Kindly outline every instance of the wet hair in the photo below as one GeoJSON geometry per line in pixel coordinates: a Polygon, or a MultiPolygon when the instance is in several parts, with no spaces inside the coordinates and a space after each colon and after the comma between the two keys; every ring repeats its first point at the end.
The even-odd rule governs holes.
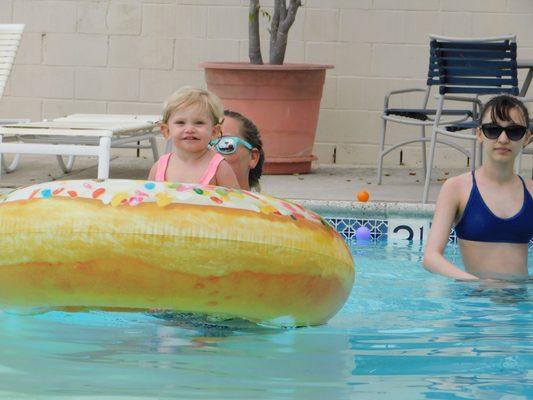
{"type": "Polygon", "coordinates": [[[241,123],[240,132],[244,139],[251,144],[253,148],[256,148],[259,152],[259,159],[257,165],[249,171],[248,181],[251,189],[254,189],[260,192],[260,185],[259,180],[261,176],[265,157],[262,145],[262,142],[258,128],[253,122],[238,112],[229,110],[224,110],[224,116],[232,118],[240,122],[241,123]]]}
{"type": "Polygon", "coordinates": [[[219,98],[209,91],[189,86],[184,86],[172,93],[165,101],[163,105],[163,109],[162,122],[166,124],[168,121],[172,113],[179,109],[191,106],[198,106],[209,115],[212,121],[213,125],[219,124],[223,115],[223,106],[219,98]]]}
{"type": "Polygon", "coordinates": [[[515,109],[519,111],[526,126],[529,128],[529,114],[528,110],[522,102],[516,98],[508,95],[499,95],[489,100],[484,106],[480,115],[481,116],[480,121],[490,111],[490,116],[492,121],[495,122],[498,120],[505,121],[513,121],[510,114],[511,110],[515,109]]]}

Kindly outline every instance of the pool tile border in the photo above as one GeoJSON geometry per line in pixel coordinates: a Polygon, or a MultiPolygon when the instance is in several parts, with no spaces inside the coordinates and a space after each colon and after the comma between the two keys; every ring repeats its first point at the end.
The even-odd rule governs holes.
{"type": "MultiPolygon", "coordinates": [[[[364,203],[345,201],[296,200],[292,200],[324,217],[347,241],[356,241],[356,230],[363,225],[369,229],[373,240],[385,239],[390,240],[408,240],[425,242],[431,223],[435,208],[434,204],[393,203],[381,202],[364,203]]],[[[456,243],[457,239],[455,231],[451,229],[449,243],[456,243]]],[[[529,248],[533,248],[533,239],[529,243],[529,248]]]]}

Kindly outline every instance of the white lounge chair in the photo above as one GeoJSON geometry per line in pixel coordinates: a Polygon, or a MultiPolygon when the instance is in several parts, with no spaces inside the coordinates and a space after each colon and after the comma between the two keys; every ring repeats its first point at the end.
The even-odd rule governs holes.
{"type": "Polygon", "coordinates": [[[105,179],[109,177],[110,148],[115,147],[151,148],[155,160],[159,158],[156,137],[158,133],[158,122],[159,116],[144,115],[73,114],[69,116],[50,121],[37,122],[0,126],[0,159],[4,153],[27,154],[51,154],[56,156],[62,169],[66,173],[71,171],[74,161],[74,157],[81,155],[98,157],[98,179],[105,179]],[[5,135],[18,138],[18,143],[4,143],[3,139],[5,135]],[[64,154],[70,156],[66,164],[63,159],[64,154]],[[149,141],[150,145],[139,145],[143,141],[149,141]]]}
{"type": "MultiPolygon", "coordinates": [[[[0,24],[0,99],[1,99],[7,83],[15,58],[17,51],[21,41],[25,24],[0,24]]],[[[17,167],[20,157],[17,153],[12,161],[8,166],[3,157],[0,166],[9,173],[17,167]]],[[[0,125],[5,124],[15,124],[19,122],[29,122],[29,119],[0,119],[0,125]]]]}

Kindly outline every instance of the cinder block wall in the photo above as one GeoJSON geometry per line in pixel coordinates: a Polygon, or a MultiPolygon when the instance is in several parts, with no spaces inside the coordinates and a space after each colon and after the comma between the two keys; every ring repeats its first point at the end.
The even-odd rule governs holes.
{"type": "MultiPolygon", "coordinates": [[[[4,98],[0,102],[0,117],[50,118],[76,112],[91,113],[159,113],[162,100],[174,89],[185,84],[204,86],[203,72],[197,65],[203,61],[247,61],[248,0],[0,0],[0,23],[26,23],[26,30],[4,98]]],[[[384,93],[390,90],[425,85],[429,33],[469,37],[514,33],[518,36],[519,58],[533,58],[533,0],[304,0],[305,6],[299,10],[296,22],[291,31],[286,61],[335,64],[335,69],[328,71],[314,152],[322,163],[375,165],[384,93]]],[[[465,160],[453,151],[439,151],[438,164],[442,167],[464,165],[465,160]]],[[[391,127],[388,143],[419,134],[418,130],[391,127]]],[[[403,163],[413,166],[420,162],[419,145],[403,150],[403,163]]],[[[262,20],[264,58],[268,55],[267,20],[262,20]]],[[[399,150],[387,157],[387,166],[399,165],[399,150]]],[[[417,105],[419,100],[414,99],[399,104],[417,105]]],[[[262,4],[268,8],[274,0],[263,0],[262,4]]]]}

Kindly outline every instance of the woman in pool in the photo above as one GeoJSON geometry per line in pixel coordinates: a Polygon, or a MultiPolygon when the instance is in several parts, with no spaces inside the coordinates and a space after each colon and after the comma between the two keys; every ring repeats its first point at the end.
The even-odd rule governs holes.
{"type": "Polygon", "coordinates": [[[472,280],[488,278],[497,279],[525,279],[528,275],[527,259],[528,255],[528,242],[533,238],[533,182],[530,178],[525,180],[515,174],[513,170],[515,160],[522,148],[528,144],[531,138],[528,109],[518,99],[504,94],[493,98],[484,107],[481,114],[481,126],[477,131],[477,140],[483,144],[483,165],[474,172],[465,174],[448,179],[444,184],[438,196],[434,217],[424,256],[424,267],[429,271],[460,280],[472,280]],[[446,260],[443,254],[451,228],[454,223],[466,272],[446,260]]]}
{"type": "Polygon", "coordinates": [[[264,153],[262,147],[262,143],[258,129],[252,121],[236,111],[224,110],[224,120],[221,126],[222,136],[214,140],[212,143],[216,151],[223,155],[232,168],[242,189],[260,191],[260,187],[259,180],[261,176],[264,159],[264,153]]]}

